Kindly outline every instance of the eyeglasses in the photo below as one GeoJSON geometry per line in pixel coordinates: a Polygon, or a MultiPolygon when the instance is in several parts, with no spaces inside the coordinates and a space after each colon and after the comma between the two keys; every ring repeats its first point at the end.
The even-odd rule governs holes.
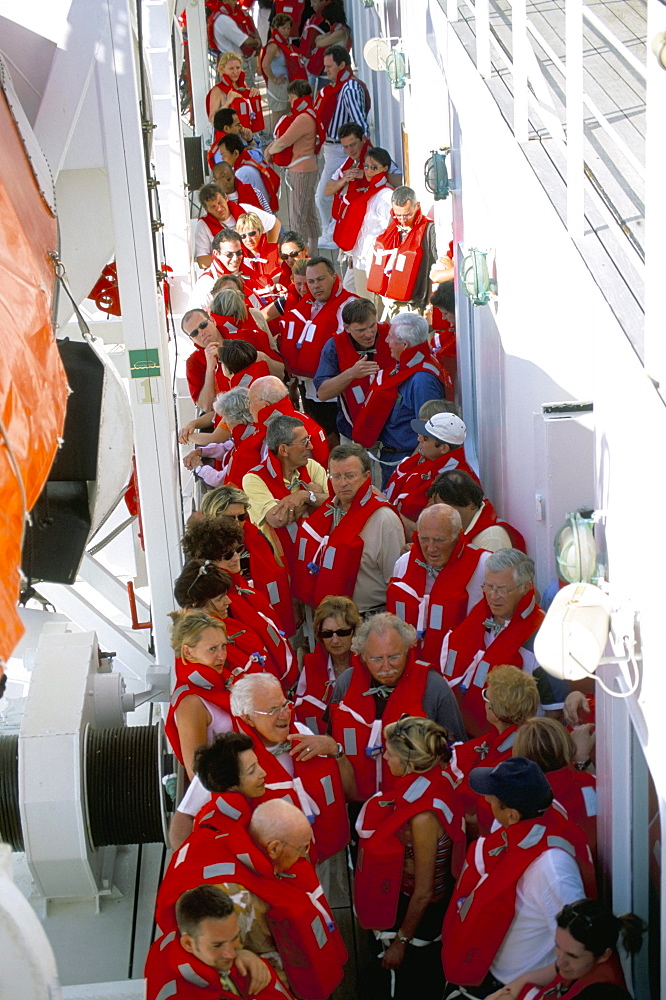
{"type": "Polygon", "coordinates": [[[311,444],[311,436],[307,435],[305,438],[301,438],[291,441],[290,447],[301,446],[306,446],[311,444]]]}
{"type": "Polygon", "coordinates": [[[261,234],[256,230],[254,230],[241,234],[241,239],[244,241],[249,238],[253,238],[261,234]]]}
{"type": "MultiPolygon", "coordinates": [[[[592,918],[589,914],[579,912],[576,908],[577,904],[566,904],[560,912],[558,919],[558,925],[563,929],[571,929],[578,922],[584,929],[588,930],[593,926],[594,922],[592,918]]],[[[575,934],[571,935],[578,940],[575,934]]]]}
{"type": "Polygon", "coordinates": [[[330,474],[329,477],[332,483],[341,482],[351,483],[357,478],[365,473],[353,473],[349,473],[341,474],[330,474]]]}
{"type": "Polygon", "coordinates": [[[224,258],[230,259],[235,258],[240,258],[244,255],[242,250],[237,250],[239,251],[220,252],[220,256],[224,258]]]}
{"type": "Polygon", "coordinates": [[[279,256],[281,260],[286,261],[290,259],[296,259],[303,252],[302,248],[294,251],[287,253],[280,252],[279,256]]]}
{"type": "Polygon", "coordinates": [[[504,597],[519,588],[522,585],[517,585],[513,587],[499,586],[484,583],[481,588],[485,594],[494,594],[499,597],[504,597]]]}
{"type": "Polygon", "coordinates": [[[225,553],[220,557],[220,561],[229,561],[233,559],[235,555],[242,551],[242,547],[237,547],[225,553]]]}
{"type": "Polygon", "coordinates": [[[234,514],[232,515],[227,513],[223,514],[236,520],[240,523],[244,522],[249,518],[249,514],[246,512],[241,514],[234,514]]]}
{"type": "Polygon", "coordinates": [[[354,633],[354,629],[350,627],[348,628],[344,628],[332,630],[322,630],[319,634],[321,639],[329,639],[334,636],[343,637],[348,637],[354,633]]]}
{"type": "Polygon", "coordinates": [[[380,666],[387,662],[392,666],[396,666],[403,660],[405,653],[395,654],[387,656],[382,656],[370,657],[367,662],[375,666],[380,666]]]}
{"type": "Polygon", "coordinates": [[[194,329],[187,334],[190,338],[194,339],[203,330],[209,325],[211,319],[206,319],[197,325],[194,329]]]}
{"type": "Polygon", "coordinates": [[[253,714],[260,714],[272,718],[277,716],[282,712],[290,712],[294,706],[294,702],[290,700],[286,700],[282,705],[273,707],[272,709],[268,711],[254,710],[253,714]]]}

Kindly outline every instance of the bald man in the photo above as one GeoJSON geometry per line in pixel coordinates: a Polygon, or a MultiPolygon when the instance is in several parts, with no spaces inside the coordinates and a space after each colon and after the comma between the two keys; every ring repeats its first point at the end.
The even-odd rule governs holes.
{"type": "Polygon", "coordinates": [[[442,655],[444,639],[466,616],[471,608],[481,600],[485,563],[490,553],[465,545],[460,514],[448,504],[435,504],[426,508],[419,516],[411,550],[396,561],[387,594],[387,609],[416,628],[424,658],[436,665],[442,666],[447,656],[442,655]]]}
{"type": "Polygon", "coordinates": [[[281,414],[295,417],[303,423],[311,439],[312,458],[326,469],[328,464],[329,450],[324,431],[314,419],[294,407],[285,384],[276,376],[264,376],[253,381],[249,389],[248,405],[257,429],[255,436],[257,445],[257,464],[267,456],[264,441],[267,423],[274,417],[281,414]]]}

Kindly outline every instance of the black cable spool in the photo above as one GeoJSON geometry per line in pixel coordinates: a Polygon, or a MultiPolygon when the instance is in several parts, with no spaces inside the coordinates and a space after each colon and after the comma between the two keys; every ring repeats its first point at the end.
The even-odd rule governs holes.
{"type": "Polygon", "coordinates": [[[95,849],[104,846],[164,842],[164,792],[161,779],[164,750],[163,730],[161,725],[111,728],[96,730],[89,727],[86,734],[86,772],[85,776],[90,834],[95,849]]]}
{"type": "Polygon", "coordinates": [[[24,847],[19,807],[18,774],[18,734],[0,736],[0,841],[6,842],[16,851],[23,851],[24,847]]]}

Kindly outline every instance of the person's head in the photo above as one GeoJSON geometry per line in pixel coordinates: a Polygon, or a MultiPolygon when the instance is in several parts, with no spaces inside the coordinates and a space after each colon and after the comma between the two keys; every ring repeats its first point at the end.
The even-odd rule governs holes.
{"type": "MultiPolygon", "coordinates": [[[[238,425],[251,425],[252,417],[248,407],[248,390],[240,385],[224,393],[218,394],[213,405],[214,411],[223,419],[227,426],[231,429],[238,425]]],[[[233,374],[232,369],[226,365],[224,358],[224,347],[231,344],[243,345],[244,341],[226,341],[220,353],[224,367],[233,374]]],[[[234,356],[239,361],[238,353],[234,356]]]]}
{"type": "Polygon", "coordinates": [[[343,307],[341,315],[346,331],[359,347],[368,349],[373,348],[377,337],[377,312],[374,303],[364,298],[352,298],[343,307]]]}
{"type": "Polygon", "coordinates": [[[354,634],[361,621],[361,617],[355,604],[351,599],[346,597],[329,595],[322,600],[315,611],[313,625],[316,642],[321,642],[327,653],[333,656],[344,656],[349,654],[354,634]]]}
{"type": "Polygon", "coordinates": [[[294,24],[292,16],[286,13],[278,13],[273,19],[271,23],[271,30],[278,32],[286,41],[293,33],[293,26],[294,24]]]}
{"type": "Polygon", "coordinates": [[[222,159],[213,165],[212,171],[215,183],[221,188],[226,196],[229,197],[235,193],[235,175],[232,167],[222,159]]]}
{"type": "MultiPolygon", "coordinates": [[[[240,324],[247,319],[248,312],[243,293],[237,286],[236,282],[232,283],[221,277],[216,284],[221,283],[221,287],[215,293],[211,305],[211,312],[218,316],[229,317],[240,324]]],[[[236,278],[238,275],[228,275],[227,278],[236,278]]]]}
{"type": "Polygon", "coordinates": [[[440,310],[444,319],[455,328],[455,282],[451,280],[440,282],[432,294],[430,301],[432,305],[440,310]]]}
{"type": "Polygon", "coordinates": [[[239,135],[227,133],[221,136],[218,145],[218,151],[223,160],[233,167],[236,161],[245,148],[245,144],[239,135]]]}
{"type": "Polygon", "coordinates": [[[252,212],[242,214],[236,221],[236,230],[240,235],[246,249],[254,253],[258,249],[261,239],[264,234],[264,228],[258,215],[252,212]]]}
{"type": "Polygon", "coordinates": [[[391,322],[387,338],[387,342],[391,355],[395,360],[399,360],[404,350],[427,342],[429,331],[427,320],[416,313],[399,313],[391,322]]]}
{"type": "Polygon", "coordinates": [[[576,758],[576,746],[572,737],[564,725],[555,719],[532,717],[523,723],[517,732],[512,752],[514,756],[520,756],[535,761],[545,773],[566,767],[576,758]]]}
{"type": "Polygon", "coordinates": [[[290,265],[292,269],[292,281],[299,297],[302,298],[309,294],[306,272],[309,261],[304,258],[298,258],[290,265]]]}
{"type": "Polygon", "coordinates": [[[231,603],[228,593],[232,586],[232,580],[228,573],[207,560],[194,559],[187,562],[174,584],[174,598],[181,608],[202,610],[208,614],[223,619],[227,617],[229,607],[231,603]]]}
{"type": "Polygon", "coordinates": [[[285,471],[291,471],[305,465],[312,456],[311,438],[302,421],[297,418],[286,415],[280,415],[267,424],[265,441],[267,449],[277,457],[285,471]]]}
{"type": "Polygon", "coordinates": [[[217,71],[220,76],[225,76],[234,83],[237,82],[242,72],[242,56],[238,53],[230,51],[220,55],[217,65],[217,71]]]}
{"type": "MultiPolygon", "coordinates": [[[[201,512],[205,518],[215,518],[224,515],[235,520],[238,525],[248,519],[249,498],[242,490],[231,484],[224,484],[223,486],[217,487],[204,495],[201,504],[201,512]]],[[[247,400],[247,390],[245,396],[247,400]]]]}
{"type": "Polygon", "coordinates": [[[397,777],[413,772],[424,773],[439,763],[443,768],[453,756],[449,747],[449,737],[445,729],[430,719],[404,716],[399,720],[384,727],[384,737],[385,745],[384,758],[392,774],[397,777]]]}
{"type": "Polygon", "coordinates": [[[331,83],[335,83],[339,74],[346,68],[351,66],[351,58],[349,53],[344,46],[335,44],[326,48],[324,56],[324,73],[331,83]]]}
{"type": "MultiPolygon", "coordinates": [[[[298,232],[291,230],[283,232],[278,241],[280,260],[289,266],[293,273],[296,262],[306,260],[309,256],[309,252],[306,244],[302,236],[298,232]]],[[[303,274],[306,272],[303,267],[303,274]]]]}
{"type": "MultiPolygon", "coordinates": [[[[257,361],[258,353],[255,346],[246,340],[224,340],[219,352],[220,359],[224,370],[230,376],[240,373],[257,361]]],[[[235,422],[251,423],[251,415],[247,406],[247,396],[244,396],[244,409],[247,413],[248,419],[242,421],[236,420],[235,422]]]]}
{"type": "MultiPolygon", "coordinates": [[[[223,292],[231,290],[239,293],[244,299],[244,282],[243,275],[239,273],[231,274],[227,273],[220,276],[215,282],[211,289],[212,307],[217,303],[218,296],[223,292]]],[[[242,314],[240,318],[245,318],[246,314],[242,314]]],[[[222,312],[218,315],[224,315],[222,312]]]]}
{"type": "Polygon", "coordinates": [[[380,174],[387,173],[391,165],[391,156],[386,150],[380,147],[372,147],[367,150],[364,160],[363,167],[366,181],[369,182],[380,174]]]}
{"type": "Polygon", "coordinates": [[[383,612],[366,618],[359,627],[352,643],[352,651],[359,655],[368,669],[373,680],[389,687],[395,687],[402,676],[407,665],[410,649],[416,645],[417,635],[415,628],[391,613],[383,612]]]}
{"type": "Polygon", "coordinates": [[[241,238],[239,234],[233,230],[229,229],[223,229],[214,238],[211,247],[214,256],[219,259],[223,267],[231,273],[237,273],[240,269],[243,255],[241,238]]]}
{"type": "Polygon", "coordinates": [[[417,534],[420,547],[427,564],[435,569],[442,569],[448,562],[462,533],[462,525],[459,514],[452,508],[444,504],[437,504],[425,508],[419,516],[417,522],[417,534]]]}
{"type": "Polygon", "coordinates": [[[285,385],[278,377],[268,375],[253,381],[249,389],[248,400],[249,407],[255,421],[262,408],[279,402],[289,394],[285,385]]]}
{"type": "Polygon", "coordinates": [[[182,538],[182,545],[186,560],[196,559],[209,560],[221,569],[232,575],[240,573],[240,553],[243,548],[243,532],[239,524],[233,517],[219,516],[214,518],[204,517],[189,524],[182,538]]]}
{"type": "Polygon", "coordinates": [[[434,460],[462,446],[466,436],[466,427],[463,421],[455,413],[447,412],[438,412],[428,419],[416,418],[411,420],[411,427],[417,434],[419,452],[425,459],[434,460]]]}
{"type": "Polygon", "coordinates": [[[399,227],[407,229],[412,227],[417,213],[420,208],[420,204],[417,199],[415,191],[410,187],[403,185],[395,189],[392,196],[392,205],[391,203],[392,214],[399,227]]]}
{"type": "MultiPolygon", "coordinates": [[[[486,686],[482,692],[485,705],[487,721],[500,730],[512,725],[521,726],[538,711],[540,700],[536,681],[532,675],[512,665],[497,665],[488,673],[486,686]]],[[[535,759],[529,754],[518,754],[535,759]]]]}
{"type": "Polygon", "coordinates": [[[313,299],[318,302],[327,302],[331,295],[337,277],[333,263],[323,256],[316,256],[307,261],[306,276],[309,291],[313,299]]]}
{"type": "Polygon", "coordinates": [[[483,796],[489,804],[496,820],[505,828],[526,819],[532,819],[544,814],[553,801],[553,792],[543,772],[535,762],[521,757],[511,757],[492,768],[486,767],[476,767],[469,773],[469,785],[476,794],[483,796]]]}
{"type": "Polygon", "coordinates": [[[343,509],[347,510],[360,489],[368,486],[371,478],[370,467],[370,460],[367,452],[361,445],[352,442],[336,446],[331,450],[329,458],[329,476],[334,493],[343,509]]]}
{"type": "Polygon", "coordinates": [[[511,618],[523,596],[532,589],[534,576],[534,561],[525,554],[516,548],[506,548],[493,553],[488,559],[485,566],[485,581],[482,587],[486,600],[494,617],[502,622],[511,618]]]}
{"type": "Polygon", "coordinates": [[[193,768],[204,788],[213,793],[238,792],[250,799],[259,798],[265,793],[265,772],[259,764],[252,740],[248,734],[233,732],[219,734],[211,745],[202,746],[195,750],[193,768]]]}
{"type": "Polygon", "coordinates": [[[237,112],[233,107],[226,107],[218,110],[215,114],[213,120],[213,126],[216,132],[239,134],[241,127],[237,112]]]}
{"type": "Polygon", "coordinates": [[[342,146],[344,153],[355,161],[359,162],[365,138],[365,134],[362,127],[354,121],[341,126],[338,132],[338,138],[342,146]]]}
{"type": "Polygon", "coordinates": [[[174,612],[169,615],[172,619],[171,636],[171,645],[175,653],[185,662],[198,663],[221,671],[226,661],[227,640],[225,627],[221,621],[200,610],[188,612],[174,612]]]}
{"type": "Polygon", "coordinates": [[[312,839],[312,830],[304,813],[290,802],[283,799],[273,799],[259,804],[254,811],[249,826],[250,836],[270,860],[276,873],[288,871],[300,859],[308,856],[312,839]]]}
{"type": "Polygon", "coordinates": [[[445,503],[455,508],[460,514],[464,530],[466,530],[471,521],[482,505],[484,500],[483,491],[479,485],[467,472],[455,469],[446,471],[440,474],[427,491],[427,497],[431,503],[445,503]]]}
{"type": "Polygon", "coordinates": [[[313,92],[310,84],[306,80],[298,79],[290,82],[287,87],[287,95],[291,106],[306,97],[311,97],[313,92]]]}
{"type": "MultiPolygon", "coordinates": [[[[346,26],[347,20],[344,5],[344,0],[324,0],[323,4],[318,2],[318,8],[325,6],[323,13],[327,23],[340,23],[346,26]]],[[[316,5],[312,4],[313,8],[316,5]]]]}
{"type": "Polygon", "coordinates": [[[229,218],[230,212],[229,212],[227,195],[221,186],[217,183],[207,183],[199,190],[198,195],[200,204],[206,212],[217,220],[223,222],[229,218]]]}
{"type": "Polygon", "coordinates": [[[583,899],[571,904],[566,904],[556,918],[557,925],[555,937],[556,967],[559,974],[566,980],[578,980],[593,970],[595,966],[607,961],[616,949],[621,933],[623,945],[628,954],[635,954],[640,950],[646,925],[637,915],[631,913],[616,917],[608,907],[597,899],[583,899]]]}
{"type": "Polygon", "coordinates": [[[203,963],[222,973],[229,973],[242,946],[240,930],[233,903],[229,896],[216,885],[203,884],[182,894],[176,904],[176,918],[180,935],[180,941],[182,948],[203,963]]]}
{"type": "Polygon", "coordinates": [[[437,414],[442,413],[449,413],[459,415],[457,406],[454,402],[443,399],[434,399],[432,400],[426,400],[420,407],[417,416],[419,420],[426,421],[437,414]]]}
{"type": "Polygon", "coordinates": [[[200,309],[187,310],[181,321],[181,329],[192,341],[198,347],[204,349],[211,344],[221,345],[223,339],[215,323],[207,311],[200,309]]]}
{"type": "Polygon", "coordinates": [[[255,673],[242,676],[236,681],[231,689],[230,702],[232,715],[240,719],[253,729],[264,744],[270,746],[286,740],[289,731],[293,706],[293,702],[286,699],[280,683],[274,675],[267,673],[255,673]]]}

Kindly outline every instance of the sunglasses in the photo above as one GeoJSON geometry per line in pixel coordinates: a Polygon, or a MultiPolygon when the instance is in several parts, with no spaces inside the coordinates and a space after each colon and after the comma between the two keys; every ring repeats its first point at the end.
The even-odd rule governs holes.
{"type": "Polygon", "coordinates": [[[253,238],[259,235],[259,232],[255,230],[244,233],[244,234],[241,235],[242,240],[245,240],[249,238],[253,238]]]}
{"type": "Polygon", "coordinates": [[[208,318],[197,325],[198,326],[193,330],[187,334],[190,338],[194,339],[203,330],[207,327],[210,321],[208,318]]]}
{"type": "Polygon", "coordinates": [[[245,521],[249,518],[249,514],[246,512],[241,514],[229,515],[230,514],[224,515],[231,517],[241,523],[245,521]]]}
{"type": "Polygon", "coordinates": [[[289,253],[284,253],[280,252],[280,259],[284,261],[291,259],[296,259],[302,252],[301,248],[300,250],[293,251],[289,253]]]}
{"type": "Polygon", "coordinates": [[[240,258],[244,255],[242,250],[237,250],[239,251],[223,252],[220,255],[221,257],[229,259],[236,258],[240,258]]]}
{"type": "Polygon", "coordinates": [[[225,553],[220,557],[220,561],[229,561],[234,558],[235,555],[242,551],[242,548],[235,548],[225,553]]]}
{"type": "Polygon", "coordinates": [[[350,627],[346,628],[331,630],[322,630],[320,633],[320,639],[329,639],[334,636],[343,637],[348,637],[354,633],[354,629],[350,627]]]}

